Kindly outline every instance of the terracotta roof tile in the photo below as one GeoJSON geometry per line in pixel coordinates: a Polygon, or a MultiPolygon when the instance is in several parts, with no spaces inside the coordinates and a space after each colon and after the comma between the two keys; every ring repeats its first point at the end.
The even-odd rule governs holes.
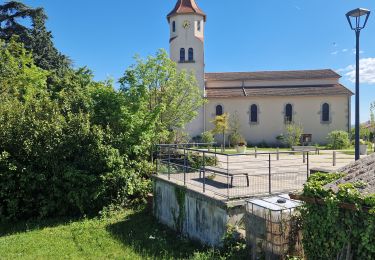
{"type": "Polygon", "coordinates": [[[344,86],[340,84],[331,84],[327,85],[311,85],[289,86],[265,86],[243,87],[234,87],[206,88],[206,94],[208,98],[222,98],[245,97],[270,96],[310,96],[333,95],[354,95],[351,91],[344,86]]]}
{"type": "Polygon", "coordinates": [[[201,15],[204,17],[204,21],[206,21],[206,15],[198,6],[195,1],[196,0],[178,0],[175,7],[174,8],[167,16],[168,21],[173,16],[179,14],[196,14],[201,15]]]}
{"type": "Polygon", "coordinates": [[[342,77],[331,69],[325,69],[323,70],[309,70],[287,71],[272,71],[250,72],[235,72],[213,73],[205,73],[205,79],[208,81],[213,81],[246,80],[297,80],[302,79],[300,80],[317,79],[326,79],[328,78],[333,79],[337,79],[342,77]]]}

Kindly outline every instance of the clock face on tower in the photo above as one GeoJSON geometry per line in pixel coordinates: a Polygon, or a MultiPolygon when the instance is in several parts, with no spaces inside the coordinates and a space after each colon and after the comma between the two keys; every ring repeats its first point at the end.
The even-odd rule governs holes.
{"type": "Polygon", "coordinates": [[[188,29],[190,26],[190,22],[186,20],[185,20],[182,25],[184,29],[188,29]]]}

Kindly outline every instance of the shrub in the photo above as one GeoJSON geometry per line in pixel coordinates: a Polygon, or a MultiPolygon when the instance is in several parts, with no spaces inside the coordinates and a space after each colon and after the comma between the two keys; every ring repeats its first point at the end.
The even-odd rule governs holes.
{"type": "Polygon", "coordinates": [[[193,136],[192,141],[195,143],[202,143],[203,142],[202,137],[201,135],[198,135],[194,137],[193,136]]]}
{"type": "Polygon", "coordinates": [[[217,163],[217,161],[215,157],[211,155],[206,155],[204,159],[203,156],[204,155],[197,153],[188,153],[187,158],[188,166],[192,168],[192,171],[196,171],[193,169],[200,169],[204,164],[207,166],[215,166],[217,163]]]}
{"type": "Polygon", "coordinates": [[[232,133],[229,137],[230,143],[232,146],[236,146],[240,143],[244,141],[244,140],[243,136],[239,133],[237,132],[232,133]]]}
{"type": "MultiPolygon", "coordinates": [[[[371,131],[369,127],[368,129],[365,125],[361,124],[360,127],[360,138],[366,140],[371,140],[371,131]]],[[[354,141],[355,135],[355,128],[352,128],[350,132],[350,139],[353,139],[354,141]]]]}
{"type": "Polygon", "coordinates": [[[261,142],[257,144],[257,147],[260,148],[269,148],[270,147],[268,143],[264,140],[261,141],[261,142]]]}
{"type": "Polygon", "coordinates": [[[20,44],[13,41],[8,44],[0,42],[0,220],[10,220],[64,216],[74,216],[97,213],[103,208],[113,203],[123,205],[142,200],[150,188],[147,176],[151,166],[147,161],[148,142],[146,138],[150,131],[146,129],[141,132],[144,142],[137,146],[132,145],[132,139],[136,139],[139,135],[133,134],[134,124],[140,121],[133,115],[134,121],[123,120],[128,112],[125,106],[124,96],[117,92],[110,86],[93,81],[90,71],[85,69],[69,70],[59,77],[47,79],[49,73],[35,66],[31,57],[20,44]]]}
{"type": "Polygon", "coordinates": [[[344,131],[340,130],[341,131],[332,131],[328,136],[328,143],[327,147],[330,149],[344,149],[350,147],[350,142],[348,133],[344,131]]]}
{"type": "Polygon", "coordinates": [[[214,137],[212,132],[211,131],[207,131],[203,133],[202,134],[202,142],[208,144],[214,143],[214,137]]]}
{"type": "Polygon", "coordinates": [[[375,221],[374,215],[375,203],[375,198],[374,194],[360,194],[359,189],[365,184],[363,182],[338,184],[338,191],[334,192],[324,187],[327,184],[333,182],[346,175],[340,174],[323,174],[319,173],[311,176],[305,185],[303,191],[303,196],[321,199],[323,203],[316,204],[311,202],[304,203],[300,209],[302,220],[303,246],[306,258],[311,259],[374,259],[375,255],[375,239],[374,235],[375,221]],[[354,206],[356,210],[350,210],[348,205],[354,206]],[[368,207],[368,211],[363,209],[368,207]]]}
{"type": "Polygon", "coordinates": [[[113,203],[129,203],[131,199],[141,194],[145,184],[136,169],[127,164],[127,157],[105,140],[110,138],[110,133],[100,127],[91,125],[88,116],[83,114],[69,114],[65,118],[56,111],[54,103],[47,100],[40,102],[34,100],[33,104],[23,104],[14,100],[12,104],[5,102],[1,104],[0,131],[0,145],[2,152],[0,160],[0,218],[11,219],[91,214],[99,212],[103,207],[113,203]]]}
{"type": "Polygon", "coordinates": [[[295,146],[299,144],[300,144],[300,140],[303,132],[303,128],[302,125],[293,123],[290,123],[285,126],[285,132],[282,139],[285,144],[289,147],[295,146]]]}

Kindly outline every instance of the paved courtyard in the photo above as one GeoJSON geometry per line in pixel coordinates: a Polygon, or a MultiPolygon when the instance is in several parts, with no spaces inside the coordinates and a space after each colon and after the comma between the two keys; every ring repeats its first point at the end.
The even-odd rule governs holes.
{"type": "Polygon", "coordinates": [[[205,171],[205,178],[203,178],[203,173],[196,169],[192,169],[188,170],[184,173],[183,167],[175,167],[169,176],[165,173],[159,175],[160,178],[167,179],[178,184],[185,185],[189,188],[198,192],[203,192],[212,197],[220,199],[235,199],[270,194],[276,194],[301,189],[306,181],[309,170],[316,168],[323,169],[327,171],[334,171],[345,166],[354,161],[354,156],[345,154],[340,152],[336,152],[336,166],[333,165],[333,151],[321,151],[319,155],[311,153],[307,161],[307,155],[304,160],[302,154],[298,154],[280,153],[278,159],[276,154],[250,154],[238,155],[234,156],[216,155],[218,163],[216,167],[218,168],[218,172],[214,172],[209,169],[205,171]],[[249,180],[249,186],[246,184],[249,180]]]}

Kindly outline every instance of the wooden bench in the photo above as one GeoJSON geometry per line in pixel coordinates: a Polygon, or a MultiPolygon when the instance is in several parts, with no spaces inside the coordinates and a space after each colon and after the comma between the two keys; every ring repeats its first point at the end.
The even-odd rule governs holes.
{"type": "Polygon", "coordinates": [[[318,148],[314,146],[292,146],[292,151],[309,152],[315,152],[315,154],[320,154],[320,152],[319,148],[318,148]]]}
{"type": "Polygon", "coordinates": [[[237,176],[241,175],[246,177],[247,183],[247,187],[249,187],[249,177],[248,173],[233,172],[229,172],[225,169],[220,168],[212,166],[204,166],[206,167],[201,167],[199,175],[199,178],[202,179],[202,174],[205,172],[212,172],[212,173],[221,175],[226,176],[230,176],[231,178],[231,185],[233,188],[233,180],[235,176],[237,176]]]}

